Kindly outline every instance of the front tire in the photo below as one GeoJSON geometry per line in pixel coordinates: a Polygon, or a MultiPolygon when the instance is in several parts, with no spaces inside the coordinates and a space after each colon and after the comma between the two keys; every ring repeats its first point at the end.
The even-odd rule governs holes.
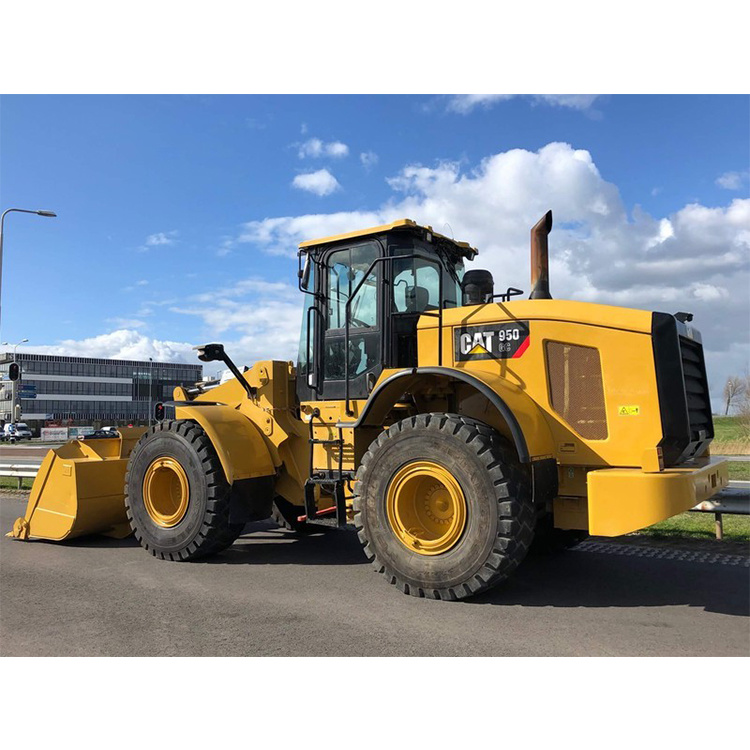
{"type": "Polygon", "coordinates": [[[366,554],[376,570],[391,583],[412,596],[456,600],[479,594],[506,579],[525,557],[532,539],[535,516],[529,479],[512,448],[488,425],[456,414],[426,414],[401,421],[381,433],[363,457],[355,485],[355,525],[366,554]]]}
{"type": "Polygon", "coordinates": [[[179,561],[194,560],[220,551],[231,545],[244,529],[244,523],[229,523],[230,489],[214,447],[202,427],[188,420],[173,420],[162,422],[147,430],[131,453],[125,479],[125,502],[128,520],[137,539],[146,550],[160,559],[179,561]]]}

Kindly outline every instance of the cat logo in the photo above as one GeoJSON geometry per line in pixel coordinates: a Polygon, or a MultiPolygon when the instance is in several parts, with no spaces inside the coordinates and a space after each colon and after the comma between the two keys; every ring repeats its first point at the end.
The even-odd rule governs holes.
{"type": "Polygon", "coordinates": [[[520,358],[528,347],[530,342],[528,321],[512,321],[514,322],[459,328],[455,329],[454,336],[454,349],[455,361],[520,358]]]}

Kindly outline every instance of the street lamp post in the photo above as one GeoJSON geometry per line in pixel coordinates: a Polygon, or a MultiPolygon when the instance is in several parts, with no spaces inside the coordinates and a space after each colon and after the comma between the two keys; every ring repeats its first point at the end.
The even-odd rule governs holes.
{"type": "Polygon", "coordinates": [[[150,366],[149,375],[149,427],[151,426],[152,422],[153,405],[152,402],[152,393],[153,371],[153,358],[149,357],[150,366]]]}
{"type": "MultiPolygon", "coordinates": [[[[11,383],[11,424],[16,423],[16,406],[18,390],[18,380],[13,380],[11,383]]],[[[17,357],[17,348],[20,344],[29,342],[27,338],[26,338],[15,344],[11,344],[8,342],[3,342],[1,346],[13,346],[13,361],[15,364],[17,357]]]]}
{"type": "Polygon", "coordinates": [[[3,342],[1,346],[13,346],[13,360],[15,363],[17,356],[17,347],[20,345],[29,341],[27,338],[26,338],[15,344],[11,344],[8,342],[3,342]]]}
{"type": "Polygon", "coordinates": [[[31,210],[16,208],[10,208],[5,210],[0,217],[0,321],[1,319],[2,279],[3,249],[4,220],[6,215],[11,212],[17,212],[33,214],[45,217],[57,217],[56,213],[46,210],[31,210]]]}

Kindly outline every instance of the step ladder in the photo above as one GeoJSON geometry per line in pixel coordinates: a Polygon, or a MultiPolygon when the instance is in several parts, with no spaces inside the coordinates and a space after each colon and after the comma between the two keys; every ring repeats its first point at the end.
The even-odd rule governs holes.
{"type": "MultiPolygon", "coordinates": [[[[313,420],[321,414],[317,408],[312,412],[308,422],[310,451],[308,478],[304,487],[305,522],[324,526],[341,527],[347,526],[346,489],[346,482],[353,478],[353,472],[343,472],[343,454],[344,444],[342,427],[338,427],[338,438],[332,439],[320,439],[315,437],[313,420]],[[314,445],[334,446],[338,447],[337,469],[315,470],[314,465],[314,445]],[[315,488],[322,485],[333,486],[333,491],[334,507],[318,510],[315,494],[315,488]],[[335,511],[335,517],[331,516],[335,511]]],[[[333,427],[324,423],[322,426],[333,427]]]]}

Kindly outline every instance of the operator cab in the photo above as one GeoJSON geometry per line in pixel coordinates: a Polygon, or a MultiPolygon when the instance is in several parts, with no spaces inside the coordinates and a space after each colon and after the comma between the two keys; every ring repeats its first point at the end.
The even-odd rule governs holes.
{"type": "Polygon", "coordinates": [[[299,348],[297,390],[300,401],[366,398],[384,368],[403,368],[417,366],[417,322],[421,314],[439,315],[440,310],[461,305],[464,260],[474,258],[477,251],[466,243],[454,241],[408,219],[402,219],[391,224],[302,243],[300,247],[300,289],[307,294],[299,348]]]}

